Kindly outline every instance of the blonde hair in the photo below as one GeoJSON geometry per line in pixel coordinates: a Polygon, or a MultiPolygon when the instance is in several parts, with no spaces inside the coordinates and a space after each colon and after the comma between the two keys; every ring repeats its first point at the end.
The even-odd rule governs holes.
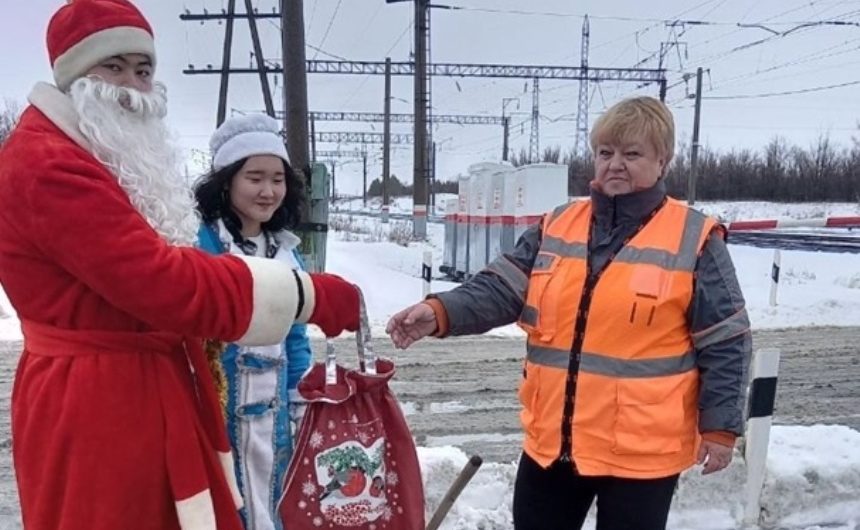
{"type": "Polygon", "coordinates": [[[674,155],[675,134],[673,116],[666,105],[653,97],[642,96],[626,99],[614,105],[597,119],[592,129],[590,140],[592,151],[596,152],[598,144],[607,143],[624,144],[645,141],[650,142],[667,167],[674,155]]]}

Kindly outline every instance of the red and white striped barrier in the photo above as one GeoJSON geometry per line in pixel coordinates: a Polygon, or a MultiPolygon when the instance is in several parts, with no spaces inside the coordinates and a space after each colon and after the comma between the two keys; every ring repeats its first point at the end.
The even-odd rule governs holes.
{"type": "Polygon", "coordinates": [[[860,227],[860,216],[852,217],[834,217],[811,219],[785,219],[763,220],[737,221],[728,223],[727,228],[730,231],[757,230],[761,230],[781,228],[841,228],[860,227]]]}

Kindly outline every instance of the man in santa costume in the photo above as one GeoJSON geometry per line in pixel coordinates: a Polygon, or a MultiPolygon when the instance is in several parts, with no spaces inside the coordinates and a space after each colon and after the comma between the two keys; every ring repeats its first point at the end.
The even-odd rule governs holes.
{"type": "Polygon", "coordinates": [[[0,280],[21,321],[25,340],[12,395],[13,451],[24,525],[29,530],[108,530],[241,530],[232,460],[218,399],[202,347],[202,337],[250,345],[280,343],[295,320],[316,323],[329,336],[358,327],[358,289],[334,275],[308,275],[276,260],[231,256],[213,257],[193,248],[199,223],[190,190],[177,171],[177,156],[164,123],[166,101],[164,88],[152,80],[156,62],[152,28],[128,0],[76,0],[60,8],[50,22],[46,39],[56,85],[37,84],[17,127],[0,152],[0,280]]]}

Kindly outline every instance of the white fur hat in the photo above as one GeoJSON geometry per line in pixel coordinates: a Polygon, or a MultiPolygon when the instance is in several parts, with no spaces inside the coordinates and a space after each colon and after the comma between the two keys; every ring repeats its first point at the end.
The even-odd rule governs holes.
{"type": "Polygon", "coordinates": [[[284,140],[280,134],[279,122],[270,116],[262,114],[236,116],[228,119],[213,133],[209,144],[213,159],[213,169],[217,171],[247,157],[258,155],[272,155],[277,156],[288,162],[289,160],[284,140]]]}

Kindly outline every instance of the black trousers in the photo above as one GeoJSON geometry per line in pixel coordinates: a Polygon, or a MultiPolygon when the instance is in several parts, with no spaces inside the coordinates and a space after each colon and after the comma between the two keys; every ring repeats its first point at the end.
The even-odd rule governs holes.
{"type": "Polygon", "coordinates": [[[597,497],[597,530],[664,530],[672,498],[679,475],[656,479],[628,479],[604,476],[586,477],[576,473],[571,463],[554,462],[548,469],[544,469],[523,452],[518,469],[515,485],[513,503],[514,530],[580,530],[592,503],[597,497]]]}

